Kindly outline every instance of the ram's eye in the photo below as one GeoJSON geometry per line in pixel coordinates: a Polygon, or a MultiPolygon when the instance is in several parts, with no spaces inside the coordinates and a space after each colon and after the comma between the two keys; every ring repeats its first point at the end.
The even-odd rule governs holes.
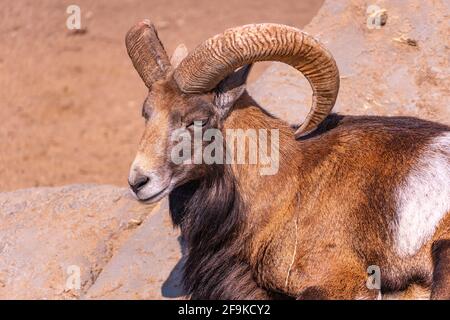
{"type": "Polygon", "coordinates": [[[142,118],[143,116],[145,120],[148,120],[150,117],[151,111],[151,107],[146,104],[146,102],[144,102],[142,109],[142,118]]]}
{"type": "Polygon", "coordinates": [[[186,126],[188,128],[194,128],[194,126],[204,127],[208,122],[208,119],[197,119],[199,120],[195,120],[186,126]]]}

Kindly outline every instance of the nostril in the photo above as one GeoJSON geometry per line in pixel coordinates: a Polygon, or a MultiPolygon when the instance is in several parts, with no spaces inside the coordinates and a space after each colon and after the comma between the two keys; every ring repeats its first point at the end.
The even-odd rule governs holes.
{"type": "Polygon", "coordinates": [[[139,176],[141,177],[137,177],[134,182],[130,182],[129,180],[129,184],[132,190],[136,193],[140,190],[148,183],[149,179],[147,176],[139,176]]]}

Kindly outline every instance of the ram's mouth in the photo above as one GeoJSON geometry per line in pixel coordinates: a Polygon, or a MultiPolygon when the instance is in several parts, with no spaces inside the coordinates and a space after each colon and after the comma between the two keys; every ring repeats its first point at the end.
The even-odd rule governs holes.
{"type": "Polygon", "coordinates": [[[138,195],[138,200],[141,202],[149,204],[160,200],[162,198],[168,193],[169,186],[166,186],[166,187],[154,194],[149,197],[141,199],[138,195]]]}

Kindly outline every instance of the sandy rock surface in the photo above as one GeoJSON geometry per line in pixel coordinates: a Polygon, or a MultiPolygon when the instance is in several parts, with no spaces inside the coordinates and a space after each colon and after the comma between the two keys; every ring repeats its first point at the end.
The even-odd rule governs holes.
{"type": "Polygon", "coordinates": [[[176,265],[180,257],[176,230],[172,228],[165,203],[150,206],[139,203],[132,197],[127,189],[103,185],[71,185],[59,188],[33,188],[0,194],[0,299],[59,299],[94,298],[160,298],[164,295],[174,297],[180,294],[176,284],[167,281],[171,271],[176,265]]]}
{"type": "Polygon", "coordinates": [[[178,229],[174,229],[168,211],[168,203],[165,199],[157,205],[150,215],[122,246],[103,269],[96,281],[81,298],[88,299],[151,299],[182,298],[184,294],[181,283],[181,270],[182,266],[181,243],[178,229]]]}
{"type": "MultiPolygon", "coordinates": [[[[413,116],[450,124],[450,39],[448,35],[448,23],[450,16],[450,5],[448,1],[442,0],[433,1],[405,0],[375,1],[378,8],[385,11],[387,17],[385,25],[375,29],[367,11],[371,12],[377,7],[370,7],[375,2],[358,0],[343,0],[341,1],[326,1],[318,14],[304,30],[317,38],[328,48],[335,58],[340,71],[340,91],[334,111],[344,114],[403,116],[413,116]]],[[[275,114],[291,123],[299,123],[305,117],[311,103],[311,90],[308,82],[295,69],[283,64],[273,64],[254,84],[250,90],[256,100],[275,114]]]]}

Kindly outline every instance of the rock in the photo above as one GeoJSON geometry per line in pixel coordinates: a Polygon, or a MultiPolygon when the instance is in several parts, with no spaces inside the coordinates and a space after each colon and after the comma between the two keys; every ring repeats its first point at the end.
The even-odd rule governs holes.
{"type": "Polygon", "coordinates": [[[145,221],[122,246],[103,269],[96,281],[87,291],[83,298],[88,299],[149,299],[182,298],[184,294],[181,284],[181,268],[182,264],[181,257],[179,231],[173,227],[168,210],[168,202],[165,200],[160,202],[153,212],[145,221]]]}
{"type": "MultiPolygon", "coordinates": [[[[414,116],[450,124],[450,67],[448,60],[450,53],[450,43],[448,35],[448,23],[449,3],[443,0],[431,2],[416,0],[378,1],[378,8],[363,0],[344,0],[339,2],[326,1],[316,17],[304,30],[318,39],[333,53],[340,71],[341,81],[339,94],[334,111],[344,114],[381,115],[393,116],[397,115],[414,116]],[[370,23],[370,13],[378,11],[387,13],[389,18],[382,27],[373,27],[370,23]]],[[[276,115],[294,124],[305,118],[311,101],[311,90],[308,82],[292,67],[278,63],[272,65],[250,88],[251,94],[260,104],[276,115]]]]}
{"type": "Polygon", "coordinates": [[[34,188],[0,194],[0,299],[63,299],[78,298],[92,286],[112,257],[137,226],[128,224],[130,220],[137,219],[144,220],[154,207],[141,204],[130,195],[128,189],[111,186],[83,185],[72,185],[59,188],[34,188]]]}

